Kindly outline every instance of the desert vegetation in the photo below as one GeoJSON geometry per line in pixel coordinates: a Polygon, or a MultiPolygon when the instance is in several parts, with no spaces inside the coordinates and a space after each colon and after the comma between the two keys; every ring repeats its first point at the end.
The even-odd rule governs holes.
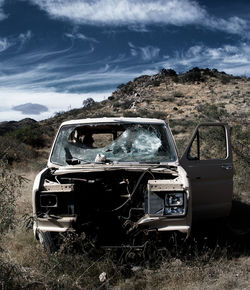
{"type": "Polygon", "coordinates": [[[0,289],[7,289],[178,289],[249,289],[250,273],[250,192],[249,175],[250,171],[249,146],[249,126],[248,122],[250,79],[235,77],[216,70],[195,68],[184,74],[178,74],[172,70],[164,70],[153,76],[142,76],[126,84],[120,85],[110,98],[99,103],[90,101],[83,103],[83,108],[58,113],[52,118],[39,122],[28,120],[21,122],[8,122],[0,123],[0,257],[0,289]],[[198,224],[194,224],[192,234],[187,240],[181,235],[173,234],[159,237],[158,241],[150,240],[140,252],[129,247],[113,250],[93,248],[90,241],[74,234],[62,235],[63,244],[59,251],[51,254],[43,251],[41,245],[33,238],[32,223],[31,190],[35,174],[44,166],[56,129],[62,121],[72,119],[104,116],[151,117],[169,120],[181,155],[196,124],[201,121],[217,121],[229,123],[231,128],[235,170],[233,208],[227,220],[198,224]]]}

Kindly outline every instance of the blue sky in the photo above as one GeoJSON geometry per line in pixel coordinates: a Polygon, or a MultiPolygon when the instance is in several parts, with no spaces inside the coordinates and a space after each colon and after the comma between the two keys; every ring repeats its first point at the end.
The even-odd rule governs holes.
{"type": "Polygon", "coordinates": [[[179,72],[183,72],[195,66],[213,68],[237,75],[250,75],[250,0],[219,0],[215,1],[167,0],[0,0],[0,121],[9,120],[17,120],[27,117],[39,120],[52,116],[56,112],[82,106],[83,99],[91,97],[98,101],[107,98],[116,87],[142,74],[154,74],[163,68],[172,68],[179,72]],[[35,107],[32,103],[41,105],[35,107]]]}

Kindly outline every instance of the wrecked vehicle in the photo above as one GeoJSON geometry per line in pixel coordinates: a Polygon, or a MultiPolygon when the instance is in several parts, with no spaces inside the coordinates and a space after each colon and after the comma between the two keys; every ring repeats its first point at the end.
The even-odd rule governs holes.
{"type": "Polygon", "coordinates": [[[179,231],[188,235],[190,231],[192,220],[217,218],[227,216],[231,207],[233,184],[233,169],[229,127],[223,123],[203,123],[197,126],[189,144],[182,157],[178,158],[175,142],[168,125],[163,120],[140,118],[100,118],[96,119],[73,120],[62,123],[55,139],[49,158],[47,167],[38,174],[35,180],[33,190],[34,235],[48,250],[53,247],[55,238],[59,233],[71,231],[84,234],[84,236],[93,238],[97,245],[135,245],[144,240],[148,233],[179,231]]]}

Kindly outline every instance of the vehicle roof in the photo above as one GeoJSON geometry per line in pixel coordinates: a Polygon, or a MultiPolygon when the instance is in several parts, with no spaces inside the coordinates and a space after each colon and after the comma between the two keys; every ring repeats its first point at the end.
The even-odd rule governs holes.
{"type": "Polygon", "coordinates": [[[106,123],[130,123],[149,124],[166,124],[166,122],[162,120],[158,119],[148,118],[142,118],[138,117],[134,118],[120,117],[103,117],[101,118],[91,118],[72,120],[66,121],[61,124],[61,126],[68,125],[83,124],[87,124],[106,123]]]}

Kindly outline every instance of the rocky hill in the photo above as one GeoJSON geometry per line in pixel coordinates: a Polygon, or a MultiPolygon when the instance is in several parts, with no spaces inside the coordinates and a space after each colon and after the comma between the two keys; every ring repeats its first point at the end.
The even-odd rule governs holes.
{"type": "MultiPolygon", "coordinates": [[[[58,113],[53,117],[37,123],[42,129],[45,135],[52,137],[60,123],[65,120],[92,117],[115,116],[137,116],[158,118],[168,120],[174,125],[182,125],[187,122],[205,119],[220,121],[226,121],[231,124],[235,123],[247,123],[249,119],[250,87],[250,78],[234,76],[216,70],[194,68],[184,74],[178,74],[172,69],[167,70],[163,69],[158,74],[150,76],[146,75],[138,77],[128,83],[119,85],[117,89],[108,99],[98,103],[90,99],[84,102],[83,108],[58,113]]],[[[0,136],[8,132],[22,127],[35,125],[35,121],[31,119],[25,119],[19,122],[4,122],[0,123],[0,136]]],[[[178,132],[178,128],[172,128],[178,132]]]]}
{"type": "Polygon", "coordinates": [[[119,86],[108,99],[98,103],[91,100],[84,102],[84,107],[80,109],[75,109],[65,112],[58,113],[52,118],[39,122],[45,135],[51,141],[60,123],[66,120],[75,119],[110,116],[116,116],[137,117],[135,116],[158,118],[168,120],[170,125],[180,144],[183,144],[183,139],[187,139],[195,125],[201,121],[225,121],[235,128],[237,137],[240,134],[245,136],[249,135],[248,127],[249,117],[250,89],[250,78],[234,76],[216,70],[194,68],[184,74],[178,74],[172,69],[168,70],[164,69],[157,74],[150,76],[144,75],[119,86]],[[236,131],[239,126],[240,133],[236,131]]]}
{"type": "Polygon", "coordinates": [[[245,188],[250,186],[248,179],[250,159],[249,156],[249,140],[250,136],[249,125],[250,83],[250,78],[229,75],[223,72],[220,72],[215,69],[204,69],[195,68],[185,73],[178,74],[172,69],[163,69],[157,74],[151,76],[145,75],[136,78],[128,83],[119,85],[117,89],[108,99],[101,102],[95,102],[91,98],[83,102],[83,107],[79,109],[75,109],[65,112],[59,112],[53,117],[39,122],[29,119],[25,119],[19,122],[4,122],[0,123],[0,136],[6,134],[15,138],[33,147],[43,147],[48,152],[54,137],[56,131],[61,122],[72,119],[77,119],[110,116],[143,117],[148,117],[164,119],[169,122],[176,139],[180,153],[182,152],[195,126],[201,121],[220,121],[227,122],[232,128],[232,137],[236,168],[239,173],[236,184],[245,188]]]}
{"type": "Polygon", "coordinates": [[[21,128],[28,126],[33,125],[37,123],[38,122],[30,118],[26,118],[19,121],[10,121],[0,122],[0,136],[2,136],[6,134],[21,128]]]}
{"type": "Polygon", "coordinates": [[[24,127],[29,129],[22,133],[29,133],[30,129],[39,127],[44,142],[38,143],[50,146],[56,131],[61,122],[66,120],[97,117],[112,116],[119,116],[134,117],[138,116],[164,119],[170,122],[170,126],[178,139],[187,138],[194,126],[201,121],[226,121],[237,130],[238,126],[246,136],[248,132],[250,93],[250,78],[234,76],[212,69],[200,69],[196,67],[186,73],[178,74],[172,69],[167,70],[163,69],[157,74],[152,76],[144,75],[136,78],[128,83],[119,85],[117,89],[108,99],[101,102],[94,102],[91,98],[84,102],[82,108],[58,113],[53,117],[36,123],[33,119],[25,119],[19,122],[4,122],[0,123],[0,136],[9,133],[16,135],[13,131],[19,130],[24,127]]]}

